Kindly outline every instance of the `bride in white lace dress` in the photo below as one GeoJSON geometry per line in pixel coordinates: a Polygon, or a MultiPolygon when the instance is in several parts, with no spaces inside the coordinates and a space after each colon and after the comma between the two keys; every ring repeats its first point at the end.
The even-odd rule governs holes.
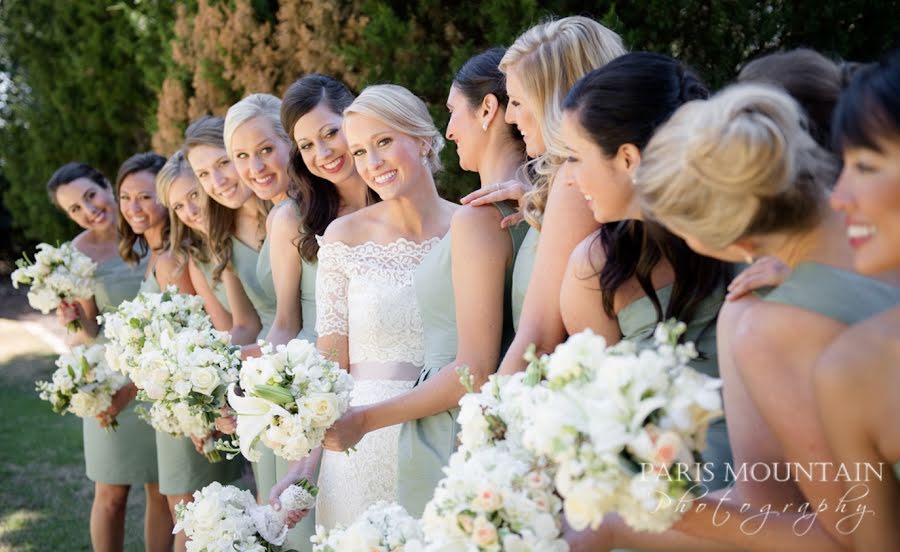
{"type": "MultiPolygon", "coordinates": [[[[320,243],[316,292],[318,348],[350,371],[355,381],[353,406],[382,401],[411,388],[424,362],[423,326],[413,290],[413,276],[421,260],[448,230],[454,205],[438,197],[432,173],[439,168],[438,154],[444,143],[423,102],[401,86],[383,85],[368,87],[345,111],[344,131],[359,174],[384,201],[338,219],[330,225],[320,243]]],[[[316,522],[329,528],[338,523],[349,524],[371,504],[379,500],[396,500],[399,425],[368,433],[349,454],[325,450],[320,466],[316,522]]]]}

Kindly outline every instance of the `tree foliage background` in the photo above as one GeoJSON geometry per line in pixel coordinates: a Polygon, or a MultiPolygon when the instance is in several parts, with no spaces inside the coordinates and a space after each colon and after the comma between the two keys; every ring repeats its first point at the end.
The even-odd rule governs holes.
{"type": "MultiPolygon", "coordinates": [[[[112,178],[120,162],[133,153],[151,148],[166,155],[176,150],[188,121],[204,113],[224,114],[230,104],[251,92],[281,93],[303,73],[318,71],[340,77],[357,90],[371,83],[392,82],[406,86],[427,101],[439,126],[446,124],[445,97],[454,72],[471,55],[494,45],[509,45],[524,29],[550,16],[590,15],[620,33],[631,50],[663,51],[691,64],[714,88],[732,80],[743,62],[771,51],[805,45],[842,59],[868,61],[893,48],[900,33],[899,1],[850,0],[826,3],[814,0],[644,0],[631,3],[517,0],[190,0],[174,3],[169,0],[74,1],[70,0],[3,0],[0,4],[0,231],[0,259],[37,240],[52,241],[72,238],[76,229],[47,202],[44,183],[59,165],[75,159],[96,165],[112,178]]],[[[444,196],[455,199],[475,186],[474,176],[459,171],[452,145],[445,152],[446,171],[438,181],[444,196]]]]}

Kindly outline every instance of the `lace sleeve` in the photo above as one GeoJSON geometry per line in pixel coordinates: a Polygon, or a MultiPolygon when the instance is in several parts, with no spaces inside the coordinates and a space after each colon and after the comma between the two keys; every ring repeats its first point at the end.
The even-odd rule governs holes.
{"type": "Polygon", "coordinates": [[[347,267],[346,245],[339,243],[322,244],[321,238],[317,238],[320,242],[316,283],[316,331],[319,336],[332,335],[336,334],[348,336],[348,289],[349,279],[347,267]]]}

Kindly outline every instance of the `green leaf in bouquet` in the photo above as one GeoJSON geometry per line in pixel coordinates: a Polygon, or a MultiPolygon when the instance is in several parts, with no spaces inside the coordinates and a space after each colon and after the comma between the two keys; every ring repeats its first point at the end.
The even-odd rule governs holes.
{"type": "Polygon", "coordinates": [[[474,377],[471,373],[470,367],[464,365],[462,366],[458,366],[456,370],[459,377],[461,385],[464,387],[467,393],[475,393],[474,384],[474,377]]]}
{"type": "Polygon", "coordinates": [[[75,372],[71,365],[67,365],[67,371],[70,376],[74,382],[77,378],[75,372]]]}
{"type": "Polygon", "coordinates": [[[279,405],[285,405],[295,401],[290,392],[280,387],[262,384],[255,386],[254,387],[253,394],[259,397],[279,405]]]}
{"type": "Polygon", "coordinates": [[[135,329],[139,329],[142,327],[141,320],[136,318],[131,318],[129,321],[130,328],[131,327],[135,329]]]}
{"type": "Polygon", "coordinates": [[[80,358],[80,363],[82,374],[83,375],[85,375],[89,373],[91,369],[90,365],[85,356],[82,355],[80,358]]]}
{"type": "Polygon", "coordinates": [[[227,460],[231,460],[241,452],[238,438],[228,439],[224,438],[217,439],[214,443],[215,448],[220,451],[225,452],[227,460]]]}
{"type": "Polygon", "coordinates": [[[311,496],[316,497],[319,491],[318,487],[310,482],[307,478],[302,478],[294,483],[308,492],[311,496]]]}

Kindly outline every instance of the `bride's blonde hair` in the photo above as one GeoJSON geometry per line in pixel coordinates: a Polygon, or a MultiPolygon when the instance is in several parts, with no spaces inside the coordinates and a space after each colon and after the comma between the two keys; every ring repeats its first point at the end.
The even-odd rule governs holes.
{"type": "Polygon", "coordinates": [[[672,229],[691,236],[708,247],[722,249],[744,237],[782,232],[799,233],[814,227],[820,220],[826,206],[827,189],[835,182],[839,169],[837,159],[817,144],[807,131],[803,111],[789,95],[775,88],[757,84],[740,84],[729,87],[707,100],[694,101],[684,105],[655,134],[643,152],[635,183],[642,206],[647,213],[672,229]]]}
{"type": "Polygon", "coordinates": [[[545,22],[531,28],[518,37],[502,58],[499,68],[506,75],[513,67],[521,77],[526,96],[534,110],[534,114],[547,150],[531,163],[535,188],[525,196],[524,214],[530,224],[539,227],[552,179],[566,155],[561,137],[562,103],[567,93],[578,80],[589,72],[626,53],[620,35],[591,19],[580,15],[545,22]]]}

